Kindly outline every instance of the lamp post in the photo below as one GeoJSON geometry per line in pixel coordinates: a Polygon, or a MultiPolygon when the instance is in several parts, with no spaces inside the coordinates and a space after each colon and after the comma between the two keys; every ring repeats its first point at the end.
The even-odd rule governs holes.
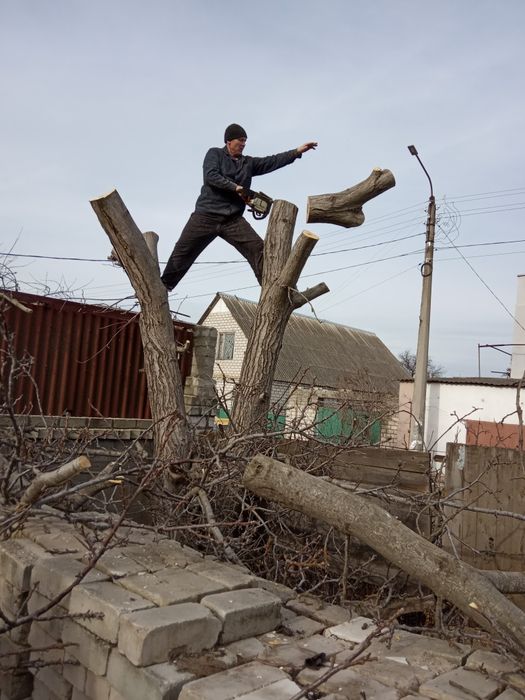
{"type": "Polygon", "coordinates": [[[421,265],[422,289],[414,382],[410,439],[410,449],[422,450],[424,446],[425,412],[428,363],[432,281],[436,209],[432,181],[418,154],[417,150],[413,144],[407,148],[410,153],[416,157],[427,177],[430,185],[430,192],[426,230],[425,255],[423,264],[421,265]]]}

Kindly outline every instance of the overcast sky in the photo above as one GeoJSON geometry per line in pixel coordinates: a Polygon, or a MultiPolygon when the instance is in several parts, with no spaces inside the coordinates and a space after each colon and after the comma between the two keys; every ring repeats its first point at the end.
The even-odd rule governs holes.
{"type": "MultiPolygon", "coordinates": [[[[478,374],[478,344],[512,343],[517,274],[525,273],[524,82],[524,0],[379,0],[359,3],[354,0],[268,0],[263,3],[203,0],[0,0],[0,155],[0,252],[18,255],[1,258],[16,274],[22,291],[62,288],[91,302],[113,303],[133,293],[123,271],[105,261],[111,247],[88,201],[116,187],[140,229],[158,232],[160,260],[166,260],[195,203],[202,181],[202,160],[209,146],[221,146],[225,125],[237,121],[248,131],[248,154],[269,155],[317,139],[319,147],[288,167],[253,181],[255,188],[299,206],[296,235],[306,227],[320,236],[299,287],[325,281],[332,291],[313,303],[318,317],[375,332],[394,353],[416,348],[428,186],[426,177],[406,145],[415,144],[433,180],[438,210],[430,347],[431,356],[450,376],[478,374]],[[375,165],[392,170],[398,185],[365,206],[366,224],[354,229],[304,223],[308,195],[342,190],[366,178],[375,165]]],[[[231,246],[216,240],[171,295],[171,307],[197,321],[217,290],[257,301],[259,289],[250,268],[231,246]]],[[[510,363],[499,351],[483,349],[481,374],[504,370],[510,363]]],[[[266,221],[253,225],[264,236],[266,221]]]]}

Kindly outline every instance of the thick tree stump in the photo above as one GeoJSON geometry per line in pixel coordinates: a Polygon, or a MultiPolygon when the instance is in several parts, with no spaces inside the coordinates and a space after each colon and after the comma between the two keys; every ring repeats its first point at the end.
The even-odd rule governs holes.
{"type": "Polygon", "coordinates": [[[327,223],[334,224],[348,228],[359,226],[364,222],[365,217],[361,207],[364,203],[395,186],[395,179],[390,170],[375,168],[368,178],[352,187],[338,193],[316,195],[308,197],[307,208],[307,223],[327,223]]]}
{"type": "Polygon", "coordinates": [[[144,362],[148,387],[148,396],[152,414],[156,458],[166,465],[175,480],[179,475],[177,465],[188,460],[190,445],[190,431],[186,420],[182,382],[178,366],[173,323],[169,309],[167,291],[161,281],[156,254],[156,234],[149,232],[145,239],[126,208],[118,192],[114,191],[90,202],[133,286],[141,307],[139,322],[144,354],[144,362]]]}
{"type": "Polygon", "coordinates": [[[450,601],[481,626],[500,637],[521,655],[525,655],[525,613],[502,595],[486,577],[469,565],[457,559],[418,535],[376,504],[307,473],[262,455],[258,455],[249,464],[245,471],[243,481],[244,486],[259,496],[276,502],[326,523],[343,533],[356,537],[440,596],[450,601]]]}
{"type": "Polygon", "coordinates": [[[261,294],[244,358],[232,413],[232,424],[234,429],[240,432],[265,429],[270,405],[272,383],[287,324],[292,312],[307,302],[328,291],[328,287],[323,283],[299,293],[296,287],[300,274],[318,238],[315,234],[304,230],[291,248],[298,207],[288,202],[280,200],[273,205],[265,241],[263,275],[261,294]]]}

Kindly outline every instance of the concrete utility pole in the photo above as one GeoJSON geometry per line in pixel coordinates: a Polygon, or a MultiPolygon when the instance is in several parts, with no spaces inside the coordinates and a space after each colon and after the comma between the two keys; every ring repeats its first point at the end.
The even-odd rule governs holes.
{"type": "Polygon", "coordinates": [[[415,145],[408,146],[408,147],[410,153],[416,157],[427,177],[430,184],[430,192],[426,230],[425,258],[421,267],[422,283],[422,291],[416,359],[416,365],[414,379],[410,441],[411,449],[424,450],[424,438],[427,378],[428,368],[430,320],[434,246],[436,209],[432,181],[416,150],[415,145]]]}

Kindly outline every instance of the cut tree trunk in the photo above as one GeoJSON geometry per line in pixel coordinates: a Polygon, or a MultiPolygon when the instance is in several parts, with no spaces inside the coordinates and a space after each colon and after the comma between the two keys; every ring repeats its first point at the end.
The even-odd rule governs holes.
{"type": "Polygon", "coordinates": [[[267,416],[271,399],[271,389],[287,323],[293,311],[329,290],[324,282],[300,293],[296,288],[300,274],[319,237],[314,234],[304,230],[291,248],[297,209],[293,204],[280,200],[273,205],[265,241],[263,274],[261,294],[244,358],[232,413],[232,425],[235,430],[241,432],[266,428],[267,416]]]}
{"type": "Polygon", "coordinates": [[[391,171],[375,168],[367,179],[341,192],[317,195],[308,197],[307,212],[307,223],[327,223],[334,224],[348,228],[361,225],[366,220],[361,207],[364,203],[395,186],[395,179],[391,171]]]}
{"type": "Polygon", "coordinates": [[[172,481],[179,478],[178,466],[188,460],[190,445],[190,430],[186,420],[182,382],[178,365],[173,323],[169,308],[167,292],[160,279],[154,232],[149,232],[145,239],[126,208],[118,192],[114,191],[90,202],[133,286],[141,307],[139,322],[144,354],[144,362],[148,388],[148,396],[152,414],[155,451],[155,457],[167,468],[172,481]]]}
{"type": "Polygon", "coordinates": [[[258,455],[249,464],[244,473],[243,485],[259,496],[271,500],[325,522],[343,533],[356,537],[440,596],[450,601],[478,624],[501,638],[521,655],[525,655],[525,613],[500,593],[488,579],[471,566],[454,558],[449,554],[413,532],[377,505],[302,471],[262,455],[258,455]]]}

